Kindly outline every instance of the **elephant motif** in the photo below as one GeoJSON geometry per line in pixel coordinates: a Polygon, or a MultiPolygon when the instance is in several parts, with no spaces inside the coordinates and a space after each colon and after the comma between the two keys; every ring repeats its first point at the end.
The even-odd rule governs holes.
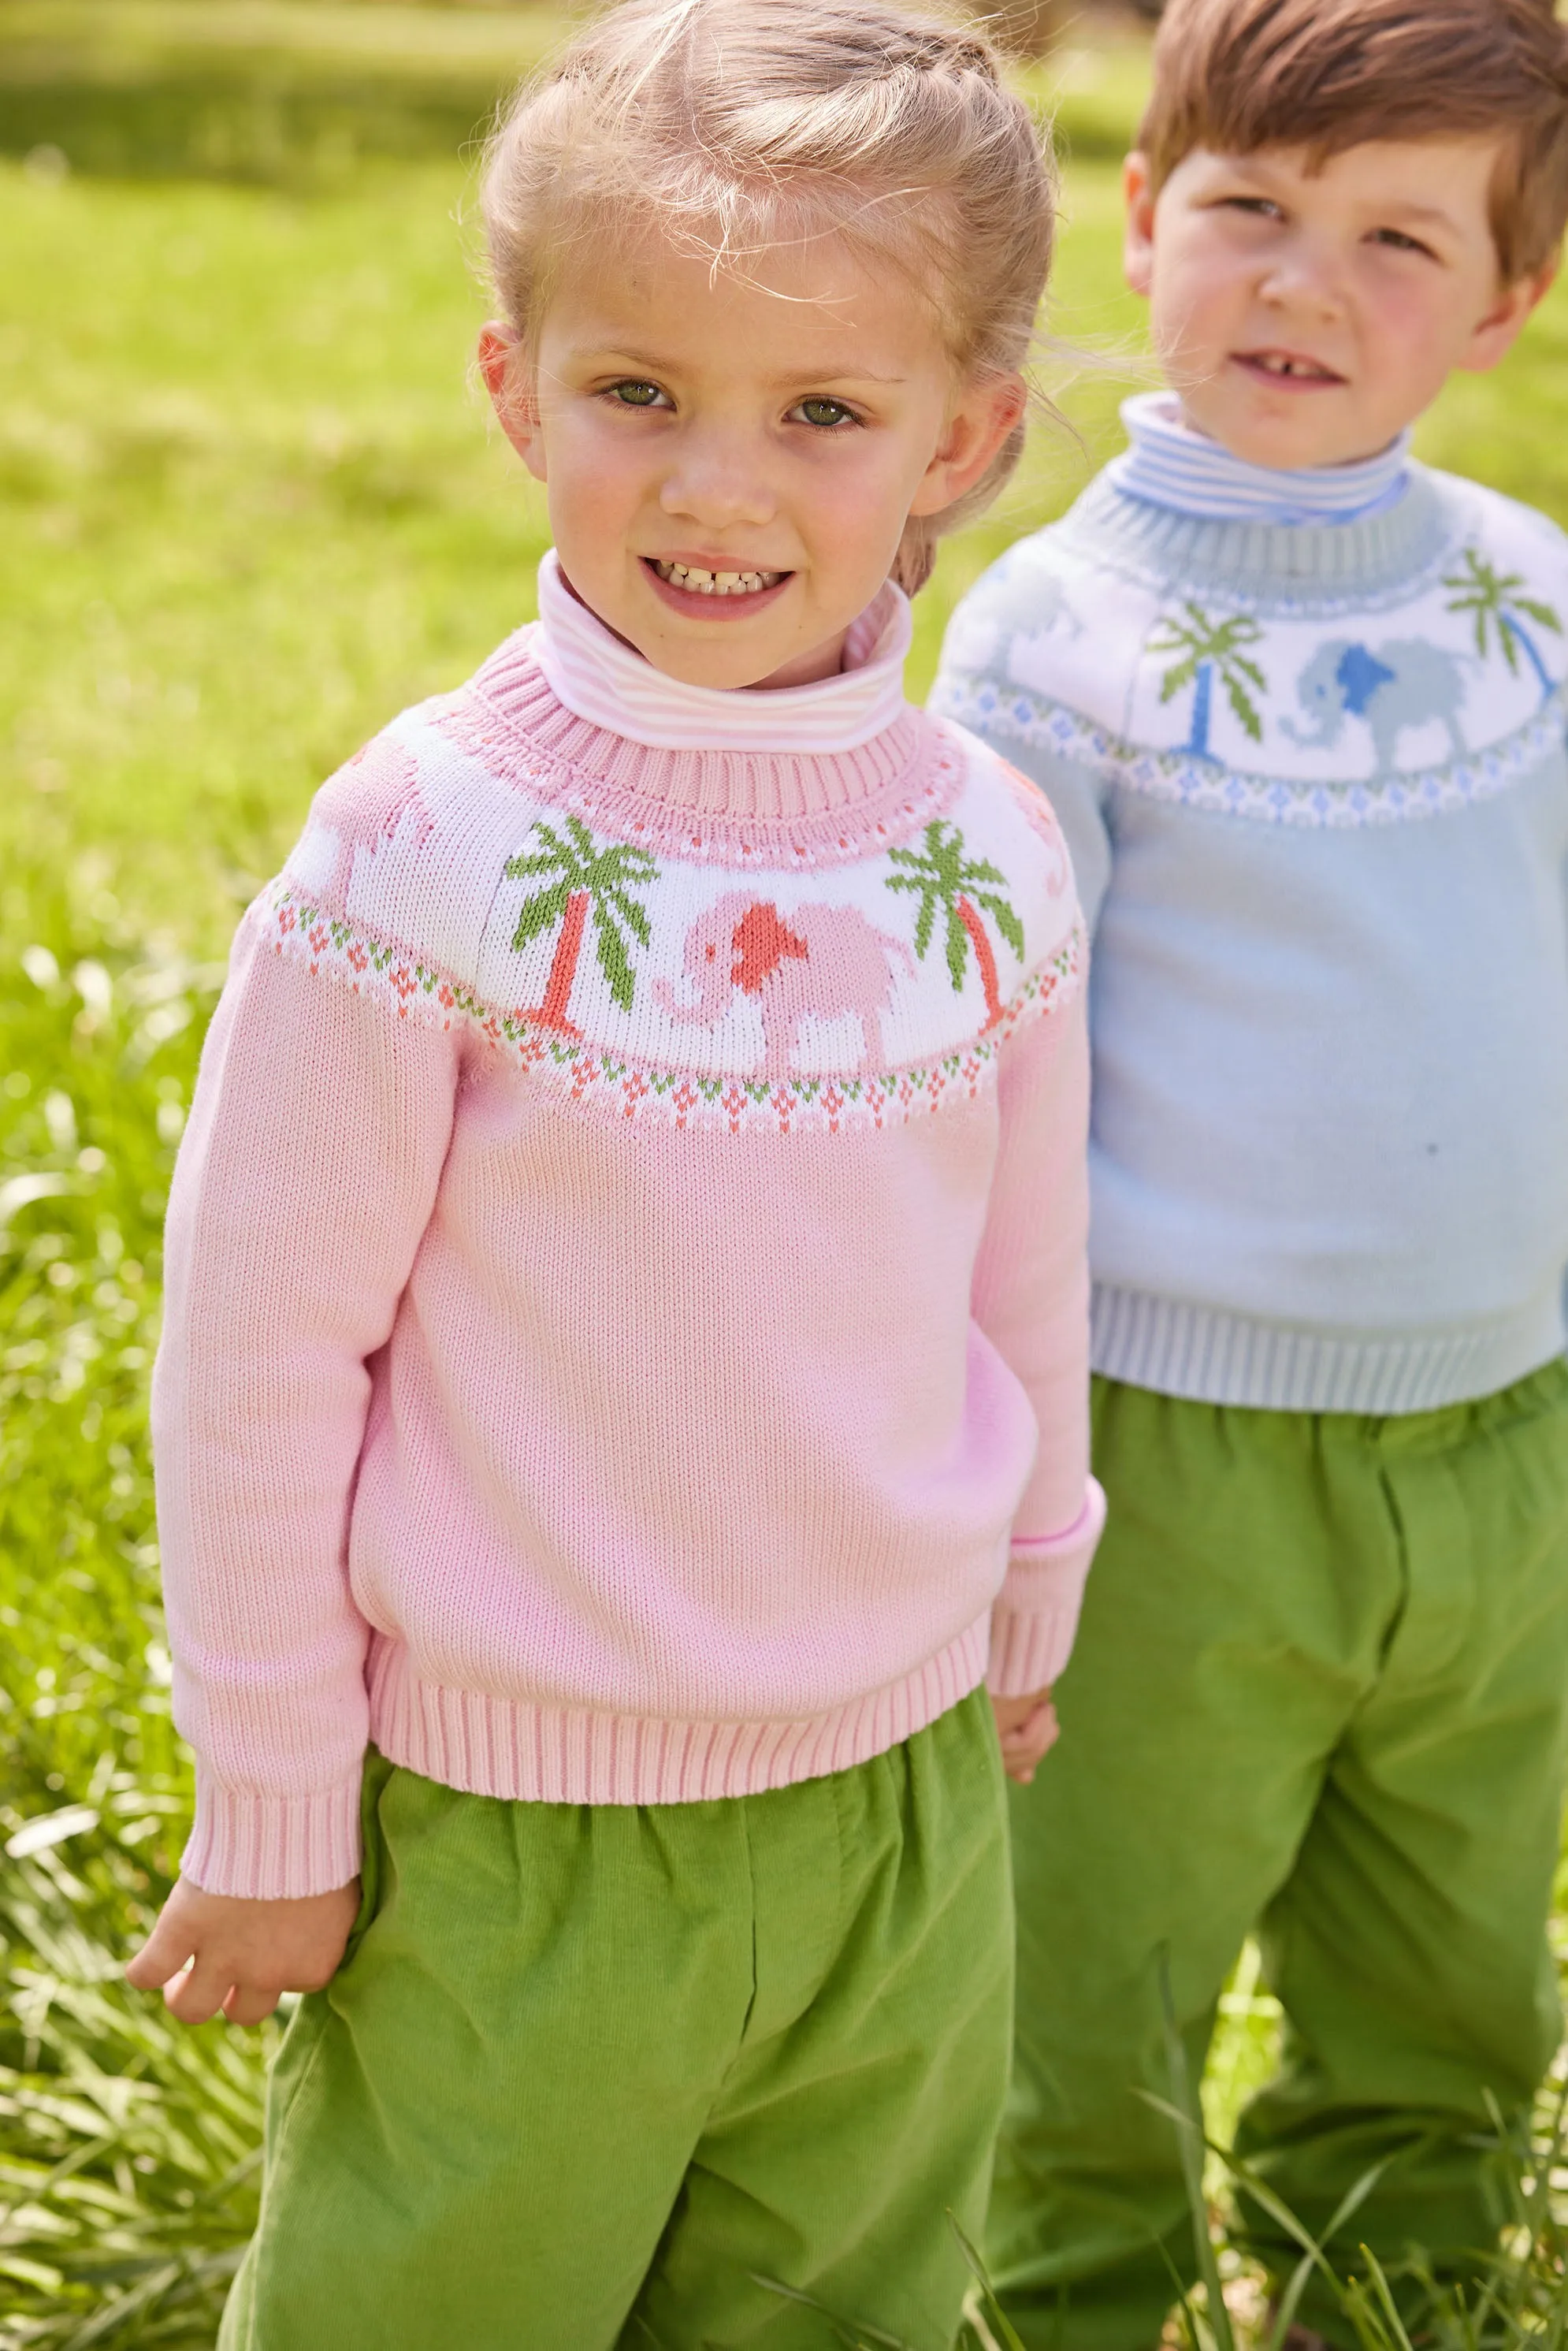
{"type": "Polygon", "coordinates": [[[862,1054],[856,1074],[865,1074],[883,1065],[881,1018],[890,1003],[895,963],[914,976],[914,956],[904,943],[880,931],[852,905],[806,904],[785,917],[774,904],[738,891],[724,896],[689,925],[684,946],[684,977],[697,987],[696,1001],[685,1006],[673,983],[660,977],[652,983],[655,1001],[675,1022],[712,1029],[725,1017],[737,991],[760,1006],[766,1043],[763,1073],[770,1082],[789,1081],[800,1024],[808,1016],[831,1021],[852,1014],[862,1025],[862,1054]]]}
{"type": "Polygon", "coordinates": [[[373,855],[382,844],[393,839],[406,816],[414,818],[416,848],[423,848],[435,829],[419,791],[419,766],[411,753],[382,737],[372,739],[329,778],[318,794],[313,812],[316,822],[337,838],[331,872],[316,894],[321,911],[345,919],[348,890],[352,877],[356,852],[362,849],[373,855]]]}
{"type": "Polygon", "coordinates": [[[1346,716],[1363,719],[1370,730],[1376,769],[1395,768],[1401,732],[1438,721],[1446,727],[1454,757],[1463,758],[1469,750],[1458,720],[1467,690],[1459,661],[1453,654],[1422,639],[1386,641],[1376,647],[1338,639],[1322,644],[1297,681],[1297,697],[1312,726],[1299,726],[1288,717],[1281,719],[1282,731],[1294,742],[1307,747],[1328,747],[1339,742],[1346,716]]]}

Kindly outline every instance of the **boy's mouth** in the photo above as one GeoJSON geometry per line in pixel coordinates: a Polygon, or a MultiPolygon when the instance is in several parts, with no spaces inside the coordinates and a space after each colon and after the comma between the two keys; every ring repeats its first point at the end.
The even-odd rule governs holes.
{"type": "Polygon", "coordinates": [[[1231,353],[1232,362],[1272,389],[1310,390],[1344,386],[1346,379],[1319,360],[1301,353],[1273,348],[1231,353]]]}

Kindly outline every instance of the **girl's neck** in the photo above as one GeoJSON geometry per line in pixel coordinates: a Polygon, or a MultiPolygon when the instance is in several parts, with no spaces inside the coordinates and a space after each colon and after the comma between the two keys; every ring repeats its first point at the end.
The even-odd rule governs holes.
{"type": "MultiPolygon", "coordinates": [[[[774,674],[737,691],[758,692],[774,691],[818,683],[841,674],[847,665],[846,655],[850,633],[847,630],[774,674]]],[[[624,636],[596,612],[566,573],[555,557],[560,582],[570,595],[618,642],[639,657],[644,659],[624,636]]]]}
{"type": "Polygon", "coordinates": [[[657,669],[599,618],[571,587],[552,550],[539,564],[539,623],[534,654],[559,701],[581,717],[652,747],[794,752],[854,749],[894,723],[905,709],[902,669],[913,634],[908,599],[889,581],[844,634],[834,668],[809,680],[768,680],[768,691],[724,689],[691,684],[657,669]]]}

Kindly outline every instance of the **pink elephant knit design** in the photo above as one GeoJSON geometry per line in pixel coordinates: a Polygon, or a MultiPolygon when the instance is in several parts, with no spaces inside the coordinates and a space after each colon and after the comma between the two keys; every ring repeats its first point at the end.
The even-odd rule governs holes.
{"type": "Polygon", "coordinates": [[[739,891],[723,896],[691,925],[685,941],[684,970],[698,990],[696,1003],[685,1006],[668,978],[653,981],[654,1000],[679,1024],[715,1028],[727,1011],[737,991],[757,1002],[762,1013],[765,1042],[764,1075],[771,1081],[786,1081],[792,1073],[800,1023],[809,1016],[829,1020],[852,1015],[862,1026],[862,1048],[858,1074],[883,1065],[882,1016],[891,1002],[894,969],[913,975],[915,961],[906,944],[879,930],[854,905],[803,904],[784,918],[775,904],[739,891]]]}
{"type": "Polygon", "coordinates": [[[330,874],[317,893],[322,912],[344,918],[356,853],[362,849],[373,856],[382,845],[394,839],[406,816],[414,817],[414,847],[422,847],[433,836],[434,825],[419,792],[419,763],[406,748],[383,733],[363,747],[321,789],[314,807],[314,822],[336,837],[336,852],[330,874]]]}
{"type": "MultiPolygon", "coordinates": [[[[562,765],[549,744],[452,735],[443,704],[407,712],[322,789],[297,857],[267,897],[273,949],[387,1005],[400,1021],[463,1032],[467,1055],[496,1056],[525,1081],[528,1100],[677,1132],[788,1134],[870,1133],[990,1098],[1008,1041],[1076,993],[1084,960],[1064,850],[1045,803],[990,754],[952,730],[936,730],[927,762],[942,785],[936,799],[896,771],[866,798],[752,831],[716,860],[705,815],[588,787],[580,758],[562,765]]],[[[540,723],[564,724],[550,702],[540,723]]]]}

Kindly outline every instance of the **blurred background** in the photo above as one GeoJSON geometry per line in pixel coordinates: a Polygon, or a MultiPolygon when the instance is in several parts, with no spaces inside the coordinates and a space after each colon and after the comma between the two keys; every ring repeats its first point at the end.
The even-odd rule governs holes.
{"type": "MultiPolygon", "coordinates": [[[[161,1214],[202,1033],[236,914],[295,837],[313,787],[402,705],[459,682],[532,608],[544,514],[469,381],[470,352],[486,308],[476,264],[476,144],[498,97],[570,29],[551,9],[287,0],[0,0],[0,2347],[212,2344],[215,2311],[254,2212],[259,2073],[269,2036],[175,2032],[119,1986],[118,1967],[175,1865],[189,1796],[170,1720],[146,1435],[146,1382],[156,1333],[161,1214]]],[[[1063,226],[1044,378],[1060,403],[1001,507],[945,551],[918,610],[911,687],[923,694],[953,601],[1003,545],[1061,510],[1118,444],[1117,402],[1148,380],[1138,308],[1120,287],[1117,172],[1145,86],[1148,23],[1137,11],[1014,0],[999,20],[1022,86],[1054,118],[1064,166],[1063,226]]],[[[1422,452],[1568,517],[1567,306],[1553,297],[1499,376],[1460,381],[1422,429],[1422,452]]],[[[1219,2135],[1268,2057],[1275,2020],[1249,1952],[1231,1991],[1206,2097],[1219,2135]]]]}

